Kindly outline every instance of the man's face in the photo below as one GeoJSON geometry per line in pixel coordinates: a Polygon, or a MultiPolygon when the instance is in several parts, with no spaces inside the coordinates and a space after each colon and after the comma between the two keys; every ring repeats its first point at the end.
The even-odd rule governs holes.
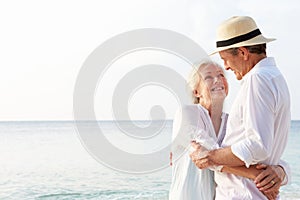
{"type": "Polygon", "coordinates": [[[244,69],[244,62],[243,58],[240,54],[240,52],[239,51],[237,55],[233,55],[227,50],[223,50],[225,51],[220,51],[219,54],[221,58],[224,62],[224,68],[227,70],[232,70],[236,76],[237,79],[240,81],[245,74],[244,69]]]}

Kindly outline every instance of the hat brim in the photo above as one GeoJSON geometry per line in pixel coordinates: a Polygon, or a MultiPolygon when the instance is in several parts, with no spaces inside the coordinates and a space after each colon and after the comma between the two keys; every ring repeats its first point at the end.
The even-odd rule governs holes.
{"type": "Polygon", "coordinates": [[[277,39],[271,38],[265,38],[264,36],[260,35],[257,36],[249,40],[238,43],[231,45],[222,47],[218,47],[213,53],[209,54],[209,56],[213,55],[219,52],[227,49],[239,47],[246,46],[250,46],[260,44],[268,43],[273,41],[277,39]]]}

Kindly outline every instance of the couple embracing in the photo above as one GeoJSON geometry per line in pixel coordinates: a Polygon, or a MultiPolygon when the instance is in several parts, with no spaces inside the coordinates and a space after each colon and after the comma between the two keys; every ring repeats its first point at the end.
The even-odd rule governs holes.
{"type": "Polygon", "coordinates": [[[169,196],[170,200],[232,200],[237,199],[242,200],[279,199],[279,188],[290,180],[290,170],[288,164],[280,159],[286,146],[290,122],[290,98],[288,89],[285,79],[277,67],[274,58],[266,56],[266,43],[276,40],[264,37],[251,17],[243,16],[237,16],[224,21],[219,27],[217,33],[216,51],[224,62],[225,69],[233,71],[236,77],[241,83],[241,87],[231,108],[229,115],[223,112],[223,103],[228,93],[228,84],[222,68],[216,63],[212,61],[204,61],[195,67],[190,76],[188,81],[194,105],[186,105],[179,109],[175,117],[173,127],[172,166],[172,182],[169,196]]]}

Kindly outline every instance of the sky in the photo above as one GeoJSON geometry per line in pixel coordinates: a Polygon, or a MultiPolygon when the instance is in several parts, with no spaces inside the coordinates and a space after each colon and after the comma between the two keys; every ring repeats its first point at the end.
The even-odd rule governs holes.
{"type": "MultiPolygon", "coordinates": [[[[19,120],[73,120],[73,94],[76,81],[83,64],[91,53],[100,45],[114,36],[132,30],[144,28],[155,28],[171,30],[184,35],[198,43],[208,53],[213,52],[215,45],[215,30],[222,21],[232,16],[239,15],[248,15],[254,18],[264,36],[278,39],[268,45],[267,54],[274,57],[279,68],[286,78],[290,91],[292,103],[292,119],[300,121],[300,93],[298,89],[300,82],[298,74],[298,48],[300,44],[300,29],[298,21],[300,17],[300,3],[295,0],[280,1],[276,0],[254,0],[250,1],[238,0],[219,1],[215,0],[204,1],[200,0],[159,0],[143,1],[139,0],[81,1],[64,0],[40,1],[35,0],[21,1],[1,1],[0,8],[1,35],[0,40],[0,112],[0,121],[19,120]]],[[[150,51],[142,51],[129,54],[115,61],[102,77],[95,92],[95,103],[94,107],[97,119],[102,120],[114,119],[112,112],[112,95],[114,88],[126,73],[141,65],[150,64],[162,64],[173,67],[175,71],[185,76],[189,70],[189,66],[179,58],[164,52],[150,51]],[[106,87],[101,88],[100,83],[106,87]]],[[[178,101],[172,92],[156,84],[142,86],[133,91],[128,102],[128,113],[134,119],[148,119],[151,115],[151,108],[156,105],[161,105],[165,110],[166,118],[172,118],[178,105],[178,101]]],[[[229,111],[240,84],[230,71],[227,75],[230,86],[230,92],[225,104],[225,111],[229,111]]],[[[215,59],[222,63],[217,56],[215,59]]]]}

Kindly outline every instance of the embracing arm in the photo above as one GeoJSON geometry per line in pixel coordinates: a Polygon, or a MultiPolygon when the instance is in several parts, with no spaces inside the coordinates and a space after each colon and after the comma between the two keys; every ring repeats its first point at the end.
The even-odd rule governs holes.
{"type": "MultiPolygon", "coordinates": [[[[222,172],[226,172],[252,179],[252,180],[256,180],[256,182],[260,182],[265,176],[266,178],[266,174],[263,173],[261,174],[268,165],[252,165],[248,168],[245,167],[245,163],[232,153],[230,146],[225,148],[222,148],[210,151],[207,155],[207,164],[210,165],[223,165],[222,172]]],[[[277,168],[274,169],[274,170],[282,183],[282,184],[286,184],[287,183],[290,176],[290,169],[288,164],[282,160],[281,159],[279,165],[271,165],[277,168]]]]}
{"type": "Polygon", "coordinates": [[[195,142],[192,142],[192,145],[195,150],[191,155],[192,159],[199,168],[202,169],[212,166],[216,165],[218,166],[222,165],[223,166],[235,167],[240,166],[245,166],[245,164],[243,161],[233,154],[230,147],[221,148],[212,150],[207,152],[206,156],[200,159],[198,159],[198,155],[201,151],[201,146],[195,142]]]}
{"type": "Polygon", "coordinates": [[[257,169],[255,165],[252,165],[248,168],[247,168],[244,166],[232,167],[224,166],[221,170],[221,172],[224,172],[233,174],[244,177],[248,178],[252,180],[256,180],[254,179],[265,169],[257,169]]]}
{"type": "MultiPolygon", "coordinates": [[[[194,152],[190,154],[193,161],[198,167],[202,169],[210,166],[217,165],[223,165],[222,172],[231,173],[236,175],[241,176],[254,180],[258,189],[268,197],[268,199],[275,199],[279,192],[280,185],[285,178],[286,174],[284,168],[288,168],[286,166],[282,167],[277,165],[268,165],[270,166],[260,164],[256,165],[252,165],[248,168],[245,167],[245,163],[233,154],[230,147],[223,148],[215,150],[209,151],[204,158],[199,159],[198,156],[201,150],[201,146],[196,143],[192,143],[192,145],[195,150],[194,152]]],[[[286,163],[282,165],[287,165],[286,163]]]]}
{"type": "Polygon", "coordinates": [[[270,187],[269,182],[270,184],[272,180],[280,185],[286,184],[284,183],[286,175],[285,171],[283,167],[279,165],[269,165],[260,164],[256,165],[252,165],[248,168],[244,167],[246,166],[232,167],[224,166],[221,170],[221,172],[224,172],[229,173],[248,178],[254,181],[257,185],[257,187],[263,189],[261,190],[266,190],[270,187]]]}
{"type": "Polygon", "coordinates": [[[248,168],[244,167],[232,167],[224,166],[221,171],[222,172],[230,173],[248,178],[252,180],[256,183],[257,188],[270,200],[275,199],[279,193],[279,189],[282,184],[284,179],[286,175],[284,170],[281,166],[277,165],[268,165],[261,164],[257,165],[252,165],[248,168]]]}
{"type": "Polygon", "coordinates": [[[227,147],[213,150],[207,152],[206,156],[205,156],[200,159],[199,160],[198,156],[201,151],[201,146],[193,141],[192,145],[195,150],[194,152],[190,154],[191,158],[197,167],[201,169],[207,168],[211,166],[223,166],[222,171],[249,178],[253,180],[257,183],[262,182],[266,182],[265,177],[269,176],[271,172],[276,175],[268,179],[272,179],[267,182],[269,182],[276,178],[280,184],[286,179],[286,171],[288,171],[288,177],[289,175],[289,168],[288,164],[281,160],[279,165],[269,165],[273,167],[272,172],[264,171],[269,167],[266,165],[252,165],[248,168],[245,167],[245,163],[232,153],[231,148],[227,147]]]}

